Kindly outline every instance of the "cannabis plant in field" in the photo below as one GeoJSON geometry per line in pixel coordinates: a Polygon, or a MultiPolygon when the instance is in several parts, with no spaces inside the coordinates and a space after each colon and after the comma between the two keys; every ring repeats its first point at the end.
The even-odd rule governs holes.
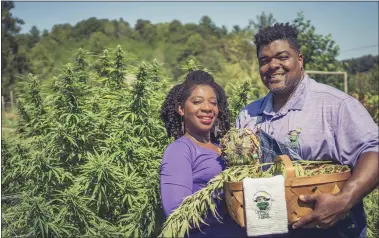
{"type": "Polygon", "coordinates": [[[230,108],[231,116],[231,122],[235,122],[238,116],[242,109],[250,103],[260,98],[259,91],[259,89],[248,80],[247,80],[240,83],[232,83],[228,85],[227,85],[225,90],[228,96],[230,108]]]}
{"type": "Polygon", "coordinates": [[[42,129],[43,131],[45,125],[41,124],[42,118],[45,114],[44,103],[40,94],[40,83],[38,79],[35,75],[29,74],[25,77],[25,82],[22,84],[25,89],[25,94],[21,95],[18,95],[18,101],[17,106],[20,117],[20,119],[18,122],[18,130],[25,138],[30,136],[42,134],[42,129]]]}
{"type": "Polygon", "coordinates": [[[379,236],[379,207],[378,199],[379,197],[379,190],[377,187],[376,189],[364,198],[364,205],[365,211],[367,218],[367,233],[368,237],[372,238],[377,237],[379,236]]]}
{"type": "Polygon", "coordinates": [[[127,65],[128,60],[119,46],[114,50],[107,50],[97,59],[88,59],[88,53],[80,49],[71,62],[63,67],[55,78],[50,90],[42,97],[37,76],[29,75],[25,80],[28,94],[20,95],[19,112],[19,129],[17,135],[9,141],[2,141],[4,162],[2,168],[3,175],[2,184],[3,189],[2,232],[4,237],[26,236],[41,237],[155,237],[163,220],[159,192],[159,167],[162,154],[169,141],[166,137],[164,128],[159,119],[158,109],[163,100],[167,90],[167,80],[162,76],[161,67],[157,62],[145,62],[137,66],[127,65]],[[124,81],[125,75],[135,75],[135,80],[129,84],[124,81]],[[91,62],[97,63],[95,68],[91,62]]]}

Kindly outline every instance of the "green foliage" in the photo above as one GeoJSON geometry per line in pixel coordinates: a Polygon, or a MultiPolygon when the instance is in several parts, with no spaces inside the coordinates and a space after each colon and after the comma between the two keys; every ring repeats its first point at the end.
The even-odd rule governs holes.
{"type": "Polygon", "coordinates": [[[256,21],[252,20],[249,21],[249,25],[253,27],[253,28],[256,32],[261,29],[271,26],[276,23],[276,20],[272,14],[273,13],[271,13],[267,15],[266,14],[265,12],[262,12],[261,15],[256,16],[256,21]]]}
{"type": "MultiPolygon", "coordinates": [[[[143,60],[151,61],[156,58],[163,62],[163,67],[167,75],[175,82],[180,80],[183,72],[180,67],[191,59],[197,61],[212,72],[223,87],[230,78],[238,79],[244,77],[254,78],[255,81],[259,81],[259,77],[252,77],[252,68],[255,64],[255,47],[250,42],[253,31],[247,28],[241,29],[237,32],[227,32],[225,26],[219,27],[207,16],[203,16],[197,24],[183,24],[177,20],[167,23],[161,23],[153,24],[147,20],[139,19],[133,29],[122,19],[116,20],[98,19],[93,17],[79,22],[75,25],[65,24],[54,25],[50,31],[45,31],[42,35],[35,26],[26,34],[16,34],[23,41],[19,41],[22,47],[24,60],[14,61],[18,66],[8,69],[26,68],[19,73],[30,72],[38,74],[43,86],[49,85],[54,81],[53,76],[57,74],[61,65],[69,63],[68,59],[79,47],[95,55],[101,55],[104,49],[114,48],[119,45],[128,52],[130,63],[136,64],[143,60]],[[22,61],[26,64],[21,65],[22,61]]],[[[23,87],[17,83],[23,79],[14,78],[9,83],[18,93],[23,93],[23,87]]],[[[11,43],[13,39],[7,38],[3,42],[11,43]]],[[[11,59],[7,59],[2,63],[9,64],[11,59]]],[[[95,66],[95,62],[89,62],[95,66]]],[[[4,88],[8,92],[9,88],[4,88]]]]}
{"type": "Polygon", "coordinates": [[[1,82],[2,88],[1,93],[4,97],[9,98],[9,92],[14,86],[14,85],[18,79],[19,75],[24,73],[28,71],[28,66],[25,48],[26,43],[23,37],[18,34],[21,29],[20,25],[24,24],[24,21],[18,18],[12,16],[11,9],[15,8],[14,7],[14,3],[10,1],[1,1],[1,14],[2,18],[1,23],[1,40],[2,44],[1,49],[1,82]],[[23,47],[23,42],[25,44],[23,47]]]}
{"type": "Polygon", "coordinates": [[[376,123],[379,124],[379,107],[378,109],[379,102],[379,98],[378,94],[379,86],[378,82],[379,78],[379,63],[376,63],[372,69],[367,72],[358,73],[350,76],[350,82],[349,86],[350,90],[350,94],[357,99],[363,104],[370,114],[376,123]]]}
{"type": "MultiPolygon", "coordinates": [[[[160,60],[167,75],[175,82],[181,80],[182,74],[180,66],[192,59],[197,61],[211,72],[222,86],[226,87],[230,80],[240,80],[248,77],[258,86],[261,94],[266,92],[258,74],[258,67],[255,47],[252,43],[253,34],[257,27],[265,27],[276,22],[272,14],[263,13],[255,21],[251,21],[247,27],[236,26],[232,31],[228,32],[224,26],[219,27],[207,16],[203,16],[197,24],[183,24],[177,20],[167,23],[160,23],[154,24],[147,20],[139,19],[134,28],[122,19],[116,20],[98,19],[94,17],[81,21],[74,25],[66,24],[54,25],[50,32],[40,35],[38,28],[32,28],[29,34],[16,34],[20,39],[25,60],[18,60],[17,66],[26,70],[20,72],[30,71],[38,74],[43,85],[51,84],[55,75],[62,64],[67,64],[69,56],[78,48],[82,48],[96,55],[101,55],[103,49],[114,48],[119,45],[129,53],[130,63],[136,64],[143,60],[151,61],[155,58],[160,60]],[[24,66],[18,64],[24,62],[24,66]]],[[[339,50],[330,36],[323,36],[315,33],[315,28],[300,12],[294,22],[300,33],[299,40],[302,45],[306,69],[323,71],[340,69],[339,63],[336,59],[339,50]]],[[[343,89],[342,81],[333,77],[320,76],[317,80],[343,89]]],[[[21,93],[22,87],[16,84],[19,79],[15,78],[9,84],[21,93]]],[[[9,62],[6,57],[5,63],[9,62]]]]}
{"type": "Polygon", "coordinates": [[[336,58],[339,52],[339,47],[335,43],[330,34],[326,36],[320,35],[315,32],[315,27],[311,24],[310,20],[306,20],[302,12],[299,12],[296,18],[293,22],[299,33],[298,38],[299,45],[301,46],[301,51],[304,57],[304,68],[308,70],[313,70],[332,71],[338,69],[339,63],[336,58]]]}
{"type": "Polygon", "coordinates": [[[41,38],[39,29],[35,26],[33,26],[30,31],[29,33],[30,35],[29,34],[28,48],[30,48],[34,47],[37,42],[38,44],[38,42],[41,38]]]}
{"type": "Polygon", "coordinates": [[[356,58],[345,60],[342,61],[343,66],[344,70],[348,72],[350,74],[354,74],[367,72],[369,71],[377,65],[379,64],[379,56],[365,55],[364,56],[356,58]]]}
{"type": "Polygon", "coordinates": [[[96,68],[87,61],[88,53],[80,48],[71,63],[66,64],[55,79],[49,94],[42,95],[38,78],[30,74],[24,80],[25,94],[20,95],[18,131],[15,137],[8,140],[2,140],[3,174],[2,184],[3,200],[3,237],[25,236],[44,237],[60,237],[95,236],[152,237],[156,236],[163,218],[160,202],[159,189],[159,168],[163,150],[170,141],[166,138],[165,129],[159,119],[159,108],[168,90],[167,81],[162,75],[161,66],[155,61],[151,63],[143,62],[137,67],[127,66],[127,59],[121,47],[117,47],[110,56],[106,50],[99,60],[96,68]],[[135,74],[133,82],[125,83],[125,76],[135,74]]]}
{"type": "Polygon", "coordinates": [[[228,99],[230,108],[231,116],[230,120],[234,123],[242,109],[250,103],[260,98],[260,94],[259,90],[255,85],[251,83],[251,80],[247,80],[242,82],[238,82],[234,84],[229,84],[227,88],[226,89],[227,94],[230,95],[228,99]]]}
{"type": "MultiPolygon", "coordinates": [[[[329,34],[325,36],[316,33],[316,28],[312,25],[310,20],[306,20],[303,13],[301,11],[293,22],[299,33],[298,38],[298,42],[301,47],[301,51],[303,55],[304,63],[304,70],[329,71],[341,71],[342,67],[341,63],[337,59],[339,52],[339,47],[332,38],[333,37],[329,34]]],[[[315,80],[332,86],[337,88],[343,91],[343,82],[342,77],[324,76],[312,76],[315,80]]]]}
{"type": "Polygon", "coordinates": [[[379,111],[378,107],[379,103],[379,95],[377,94],[367,93],[363,95],[361,94],[353,93],[352,96],[359,100],[368,111],[378,126],[379,124],[379,111]]]}
{"type": "MultiPolygon", "coordinates": [[[[228,97],[233,123],[241,109],[267,92],[259,77],[255,46],[251,42],[254,32],[251,26],[244,28],[236,26],[229,33],[225,26],[219,27],[206,15],[197,23],[182,24],[178,19],[168,23],[153,24],[149,21],[140,19],[134,28],[122,19],[113,20],[90,18],[73,25],[67,24],[54,25],[50,31],[45,30],[41,33],[35,26],[26,34],[19,33],[23,21],[12,16],[10,12],[14,7],[12,2],[2,2],[2,93],[6,98],[10,89],[15,90],[17,98],[17,123],[11,122],[15,117],[1,122],[16,128],[16,135],[2,140],[2,231],[4,237],[26,236],[45,237],[74,237],[83,236],[119,237],[157,237],[163,219],[160,202],[158,176],[160,161],[164,149],[171,140],[166,138],[165,130],[159,118],[159,110],[166,93],[173,83],[183,79],[189,70],[204,68],[214,76],[217,82],[225,88],[228,97]]],[[[316,34],[313,26],[300,14],[294,22],[300,32],[299,40],[301,44],[307,69],[318,70],[338,70],[340,66],[336,59],[338,48],[330,37],[316,34]]],[[[356,98],[360,99],[378,123],[379,119],[377,89],[371,85],[377,85],[377,72],[369,66],[351,67],[360,74],[349,76],[349,87],[356,98]]],[[[256,23],[262,25],[272,24],[276,20],[270,15],[263,14],[256,23]]],[[[342,88],[342,86],[325,77],[321,81],[342,88]]],[[[375,206],[370,214],[377,214],[375,206]]]]}
{"type": "Polygon", "coordinates": [[[364,198],[364,205],[365,211],[367,218],[367,236],[371,238],[378,237],[379,235],[379,228],[378,230],[379,224],[379,216],[378,218],[379,205],[378,201],[379,197],[379,190],[377,187],[376,189],[364,198]]]}

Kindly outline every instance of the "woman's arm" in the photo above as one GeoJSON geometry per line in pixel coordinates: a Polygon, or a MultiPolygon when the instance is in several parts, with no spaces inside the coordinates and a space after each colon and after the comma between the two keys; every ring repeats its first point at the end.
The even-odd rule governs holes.
{"type": "MultiPolygon", "coordinates": [[[[168,216],[176,209],[177,209],[185,198],[193,194],[193,183],[191,150],[189,146],[184,143],[178,143],[170,144],[164,153],[160,173],[160,177],[161,193],[162,203],[165,215],[168,216]]],[[[217,219],[213,217],[211,212],[209,211],[208,215],[205,221],[208,225],[219,223],[217,219]]],[[[214,199],[217,205],[217,211],[219,215],[223,216],[224,213],[222,208],[222,204],[215,198],[214,199]]],[[[201,227],[205,226],[203,223],[201,227]]]]}
{"type": "Polygon", "coordinates": [[[171,214],[181,203],[185,197],[192,195],[193,191],[192,165],[191,156],[191,152],[189,146],[184,143],[176,142],[169,145],[164,153],[160,173],[160,183],[162,203],[165,215],[167,216],[171,214]]]}

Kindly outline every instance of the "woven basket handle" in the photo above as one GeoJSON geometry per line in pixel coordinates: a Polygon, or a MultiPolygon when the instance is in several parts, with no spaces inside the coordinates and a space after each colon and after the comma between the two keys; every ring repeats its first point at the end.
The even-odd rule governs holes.
{"type": "Polygon", "coordinates": [[[291,178],[295,177],[294,169],[292,163],[292,162],[288,156],[286,155],[280,155],[276,157],[275,160],[276,164],[278,162],[282,162],[284,164],[286,171],[287,178],[291,178]]]}

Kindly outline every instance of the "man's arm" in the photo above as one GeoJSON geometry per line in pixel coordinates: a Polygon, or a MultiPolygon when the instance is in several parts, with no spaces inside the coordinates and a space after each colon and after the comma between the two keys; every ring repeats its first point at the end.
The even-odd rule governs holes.
{"type": "Polygon", "coordinates": [[[364,152],[361,156],[357,162],[352,172],[352,175],[345,184],[341,192],[348,202],[349,209],[355,205],[378,186],[379,182],[379,152],[364,152]]]}
{"type": "Polygon", "coordinates": [[[378,176],[379,176],[379,152],[364,152],[357,162],[352,172],[352,176],[348,179],[340,193],[336,194],[329,194],[307,195],[300,196],[300,199],[306,202],[316,202],[315,210],[310,214],[302,218],[296,223],[293,226],[294,229],[302,227],[305,228],[310,228],[318,226],[322,228],[327,228],[332,226],[339,220],[345,216],[350,209],[360,201],[368,194],[378,186],[379,182],[378,176]]]}
{"type": "Polygon", "coordinates": [[[335,224],[339,219],[343,218],[350,209],[360,201],[378,185],[378,165],[379,161],[378,150],[379,145],[378,138],[378,127],[373,120],[365,108],[355,98],[347,98],[341,105],[338,112],[336,123],[333,127],[335,128],[335,142],[338,153],[337,158],[341,164],[346,164],[353,166],[352,175],[347,181],[341,191],[337,194],[325,194],[302,196],[298,197],[305,202],[315,202],[315,210],[310,214],[300,219],[294,226],[294,228],[305,227],[313,227],[318,226],[323,228],[327,228],[335,224]]]}

